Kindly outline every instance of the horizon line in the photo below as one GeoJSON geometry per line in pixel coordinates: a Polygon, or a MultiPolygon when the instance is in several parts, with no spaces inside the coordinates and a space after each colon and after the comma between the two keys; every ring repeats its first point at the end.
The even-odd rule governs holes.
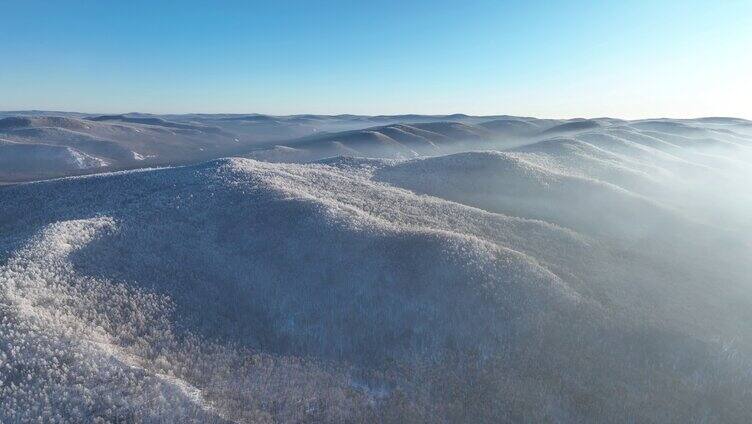
{"type": "Polygon", "coordinates": [[[125,112],[85,112],[73,110],[20,109],[13,110],[0,110],[0,114],[27,113],[56,113],[90,115],[94,116],[113,115],[113,116],[138,114],[143,115],[165,116],[212,115],[234,115],[247,116],[251,115],[279,117],[292,117],[309,115],[330,117],[345,116],[370,117],[390,117],[413,116],[439,117],[462,116],[473,118],[483,118],[506,117],[542,119],[573,120],[617,119],[627,121],[674,119],[686,120],[709,119],[739,119],[752,122],[752,117],[748,118],[744,117],[727,115],[707,115],[688,117],[672,117],[667,115],[651,117],[626,118],[604,115],[586,117],[582,116],[561,117],[524,115],[517,115],[505,113],[497,114],[486,114],[474,115],[461,112],[447,113],[420,113],[414,112],[387,114],[330,113],[315,113],[309,112],[281,114],[254,112],[184,112],[176,113],[170,112],[162,113],[133,111],[125,112]]]}

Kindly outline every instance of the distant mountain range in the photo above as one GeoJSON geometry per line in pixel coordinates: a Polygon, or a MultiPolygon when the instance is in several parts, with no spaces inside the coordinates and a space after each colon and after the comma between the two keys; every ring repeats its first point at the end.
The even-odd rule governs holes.
{"type": "MultiPolygon", "coordinates": [[[[470,149],[504,149],[552,137],[623,126],[648,131],[660,131],[685,136],[692,127],[692,121],[678,122],[663,120],[627,121],[607,118],[561,120],[506,116],[422,115],[361,116],[357,115],[306,115],[274,116],[258,114],[224,114],[152,115],[136,113],[117,115],[101,115],[63,112],[16,111],[0,113],[0,184],[136,168],[183,164],[227,156],[244,156],[269,161],[302,162],[340,155],[375,157],[406,158],[450,153],[470,149]]],[[[703,118],[695,122],[719,126],[733,122],[738,128],[752,125],[749,121],[730,118],[703,118]]]]}

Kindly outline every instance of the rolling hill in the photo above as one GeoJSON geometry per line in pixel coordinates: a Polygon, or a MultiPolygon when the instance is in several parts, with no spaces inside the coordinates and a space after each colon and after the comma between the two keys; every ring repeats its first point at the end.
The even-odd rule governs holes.
{"type": "MultiPolygon", "coordinates": [[[[752,393],[750,307],[748,251],[752,245],[748,191],[750,134],[746,121],[696,120],[658,127],[615,120],[553,133],[554,123],[502,124],[492,124],[433,122],[383,125],[294,140],[278,150],[307,150],[311,157],[352,153],[305,163],[274,163],[245,158],[211,160],[194,165],[115,172],[0,187],[0,420],[14,422],[37,416],[70,421],[295,422],[505,422],[523,418],[535,421],[742,422],[752,419],[747,400],[752,393]],[[490,127],[534,132],[504,150],[490,127]]],[[[0,148],[17,149],[14,158],[34,160],[33,148],[82,166],[101,166],[97,159],[62,143],[45,145],[6,140],[0,148]]],[[[78,117],[56,122],[56,134],[84,131],[75,125],[89,125],[103,141],[111,125],[168,127],[160,121],[86,120],[78,117]]],[[[5,132],[48,127],[51,121],[5,122],[5,132]]]]}

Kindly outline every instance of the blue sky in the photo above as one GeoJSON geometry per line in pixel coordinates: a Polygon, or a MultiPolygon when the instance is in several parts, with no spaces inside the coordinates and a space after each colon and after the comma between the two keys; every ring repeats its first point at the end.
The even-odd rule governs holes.
{"type": "Polygon", "coordinates": [[[700,2],[696,1],[542,2],[468,1],[270,1],[266,2],[174,1],[62,1],[7,0],[0,3],[0,110],[37,109],[111,113],[134,111],[158,113],[350,113],[373,114],[422,113],[514,114],[553,117],[682,117],[718,115],[752,117],[752,1],[700,2]]]}

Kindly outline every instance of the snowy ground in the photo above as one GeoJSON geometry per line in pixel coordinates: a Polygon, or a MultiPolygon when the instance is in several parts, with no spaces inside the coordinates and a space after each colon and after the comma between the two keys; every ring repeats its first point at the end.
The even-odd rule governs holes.
{"type": "MultiPolygon", "coordinates": [[[[274,163],[245,158],[219,159],[191,166],[130,171],[0,187],[0,422],[86,422],[90,421],[205,422],[748,422],[752,420],[752,314],[752,219],[752,122],[719,118],[687,121],[656,120],[628,122],[613,120],[562,122],[499,119],[466,124],[506,132],[515,143],[493,143],[480,150],[467,147],[431,150],[452,131],[469,131],[466,127],[436,124],[445,135],[431,135],[429,126],[388,126],[349,138],[323,136],[323,156],[335,143],[354,150],[375,139],[384,149],[367,144],[370,158],[335,157],[307,163],[274,163]]],[[[316,157],[315,141],[274,149],[276,162],[305,148],[307,160],[316,157]]]]}

